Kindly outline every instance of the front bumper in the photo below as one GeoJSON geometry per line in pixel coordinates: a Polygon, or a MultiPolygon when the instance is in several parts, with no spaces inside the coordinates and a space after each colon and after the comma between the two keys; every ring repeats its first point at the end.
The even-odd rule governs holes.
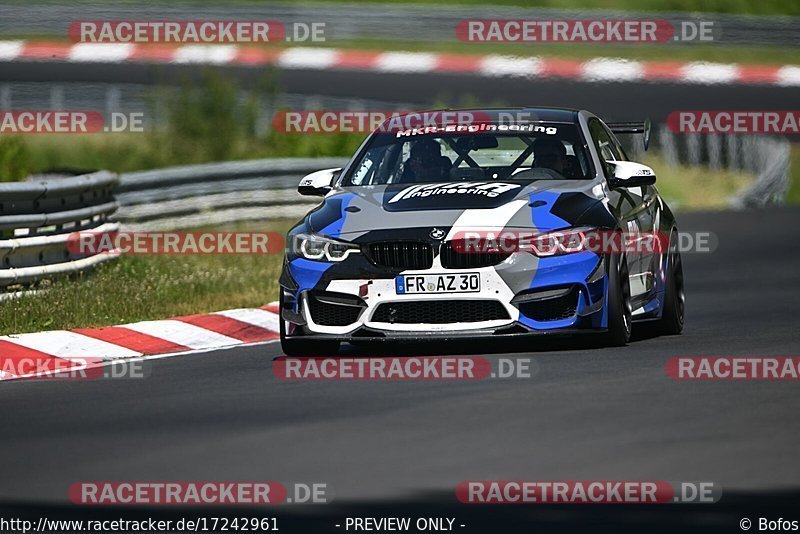
{"type": "Polygon", "coordinates": [[[605,300],[607,285],[605,259],[590,252],[547,258],[536,258],[527,253],[516,253],[498,265],[474,269],[446,270],[436,265],[426,270],[395,273],[359,268],[349,272],[341,266],[299,259],[286,263],[281,278],[281,311],[285,337],[302,337],[310,339],[367,340],[371,341],[513,337],[540,334],[570,334],[604,332],[607,327],[605,300]],[[475,293],[435,294],[396,294],[395,277],[399,275],[479,273],[482,289],[475,293]]]}

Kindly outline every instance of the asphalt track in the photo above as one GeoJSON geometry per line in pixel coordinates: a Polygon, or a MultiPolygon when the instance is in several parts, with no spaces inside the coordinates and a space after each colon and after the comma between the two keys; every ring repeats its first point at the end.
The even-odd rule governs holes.
{"type": "MultiPolygon", "coordinates": [[[[278,82],[282,90],[288,93],[364,99],[417,105],[424,109],[445,107],[458,108],[475,106],[478,101],[483,106],[548,106],[587,109],[609,120],[639,119],[646,116],[655,122],[663,122],[671,111],[691,109],[769,109],[782,110],[795,108],[800,91],[795,87],[764,86],[740,84],[718,84],[714,85],[634,82],[582,82],[565,79],[493,78],[464,74],[430,73],[394,73],[362,71],[297,69],[276,71],[278,82]]],[[[272,68],[234,66],[198,68],[194,65],[153,65],[132,63],[104,64],[83,64],[31,61],[27,62],[0,62],[0,81],[57,83],[78,82],[157,84],[179,84],[199,77],[205,70],[217,68],[226,77],[238,79],[247,84],[263,78],[272,68]]]]}
{"type": "MultiPolygon", "coordinates": [[[[797,299],[800,287],[800,252],[796,246],[800,209],[781,208],[762,211],[679,214],[681,230],[715,232],[720,245],[714,253],[683,255],[688,298],[685,334],[677,337],[653,337],[642,331],[628,347],[596,349],[569,342],[532,341],[517,345],[424,346],[426,353],[487,355],[491,358],[531,358],[537,371],[533,378],[460,382],[396,382],[280,381],[273,376],[272,360],[281,353],[278,344],[259,345],[153,361],[152,373],[148,379],[69,382],[11,382],[0,385],[3,436],[0,442],[0,515],[86,517],[87,510],[67,507],[66,491],[71,482],[93,480],[261,480],[325,482],[335,489],[335,503],[302,510],[289,504],[275,510],[286,532],[344,532],[332,526],[347,516],[402,514],[456,517],[460,532],[663,531],[739,532],[738,520],[749,513],[800,520],[800,460],[797,455],[799,395],[796,382],[678,382],[667,377],[664,367],[669,357],[707,355],[798,355],[797,299]],[[638,506],[479,506],[458,504],[453,491],[459,481],[484,479],[715,481],[724,489],[718,504],[638,506]]],[[[170,510],[92,510],[96,516],[169,515],[170,510]]],[[[214,510],[208,514],[235,513],[242,509],[214,510]]]]}

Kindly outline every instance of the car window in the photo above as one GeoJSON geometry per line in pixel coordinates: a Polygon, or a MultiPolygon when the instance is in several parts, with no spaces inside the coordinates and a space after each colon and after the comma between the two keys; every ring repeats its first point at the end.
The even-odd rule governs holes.
{"type": "Polygon", "coordinates": [[[623,157],[624,152],[620,151],[618,145],[604,126],[598,119],[592,118],[589,122],[589,129],[591,136],[599,155],[604,165],[606,177],[613,175],[613,169],[604,162],[611,161],[624,161],[627,159],[623,157]]]}
{"type": "Polygon", "coordinates": [[[604,128],[613,148],[613,153],[617,161],[627,161],[629,160],[625,151],[623,147],[615,135],[604,124],[604,128]]]}
{"type": "Polygon", "coordinates": [[[343,180],[343,185],[352,186],[380,185],[401,183],[446,182],[455,180],[528,179],[590,179],[593,174],[583,139],[576,124],[565,123],[531,125],[527,130],[502,129],[490,124],[475,132],[445,132],[417,133],[415,132],[376,133],[350,172],[343,180]]]}
{"type": "Polygon", "coordinates": [[[591,118],[589,125],[591,135],[601,159],[604,161],[616,161],[623,160],[622,155],[615,144],[610,135],[598,119],[591,118]]]}

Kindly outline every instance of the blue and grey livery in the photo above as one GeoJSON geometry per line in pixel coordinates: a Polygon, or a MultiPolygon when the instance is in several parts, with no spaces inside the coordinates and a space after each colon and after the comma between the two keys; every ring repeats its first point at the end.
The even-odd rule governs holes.
{"type": "Polygon", "coordinates": [[[299,192],[325,197],[287,236],[287,253],[280,282],[281,337],[285,353],[292,355],[331,355],[341,342],[526,336],[538,334],[598,333],[612,344],[626,344],[634,321],[657,321],[665,333],[681,333],[684,313],[683,271],[675,242],[677,229],[674,217],[654,186],[655,174],[650,168],[629,161],[613,131],[648,134],[646,123],[618,123],[610,127],[588,111],[530,108],[515,110],[475,110],[483,123],[505,124],[505,128],[460,129],[439,125],[410,134],[381,129],[371,134],[345,168],[320,171],[301,180],[299,192]],[[524,231],[537,235],[566,230],[586,229],[657,232],[670,237],[670,247],[650,253],[611,254],[581,249],[546,256],[525,250],[462,254],[453,250],[453,240],[461,231],[478,229],[486,231],[524,231]],[[544,128],[508,128],[509,117],[523,117],[512,124],[536,124],[544,128]]]}

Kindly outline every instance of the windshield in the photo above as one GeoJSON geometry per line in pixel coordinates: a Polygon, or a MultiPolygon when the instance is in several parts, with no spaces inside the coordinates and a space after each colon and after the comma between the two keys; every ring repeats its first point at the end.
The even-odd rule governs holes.
{"type": "Polygon", "coordinates": [[[510,131],[494,125],[475,133],[421,133],[417,130],[377,133],[362,152],[361,157],[342,180],[343,186],[449,182],[455,180],[522,180],[541,179],[560,180],[591,179],[593,175],[583,140],[576,125],[564,123],[530,125],[528,131],[510,131]]]}

